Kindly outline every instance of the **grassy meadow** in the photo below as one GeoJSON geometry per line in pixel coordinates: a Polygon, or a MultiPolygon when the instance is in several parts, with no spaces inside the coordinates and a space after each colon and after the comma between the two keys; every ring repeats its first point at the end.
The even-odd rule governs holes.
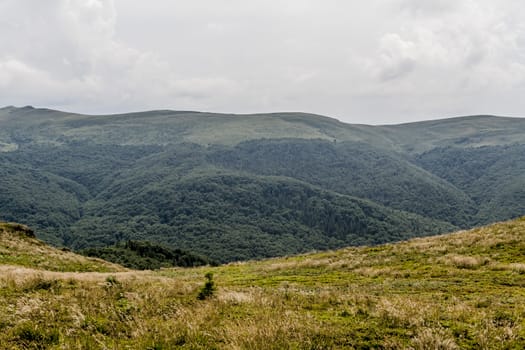
{"type": "Polygon", "coordinates": [[[21,232],[19,227],[0,225],[0,349],[353,349],[522,349],[525,344],[525,218],[467,231],[379,246],[353,248],[274,259],[234,263],[217,267],[163,269],[156,271],[134,271],[46,246],[21,232]],[[205,283],[207,273],[213,273],[212,295],[201,301],[197,298],[205,283]]]}

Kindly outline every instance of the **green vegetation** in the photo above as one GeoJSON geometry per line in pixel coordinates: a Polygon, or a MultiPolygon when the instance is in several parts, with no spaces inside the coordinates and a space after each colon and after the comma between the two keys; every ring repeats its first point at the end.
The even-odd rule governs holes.
{"type": "Polygon", "coordinates": [[[212,297],[216,290],[215,281],[214,283],[213,277],[213,273],[209,272],[205,274],[206,281],[204,285],[197,296],[198,301],[199,300],[204,300],[208,298],[212,297]]]}
{"type": "MultiPolygon", "coordinates": [[[[194,349],[346,349],[350,348],[421,349],[521,349],[525,343],[525,292],[525,218],[473,230],[385,245],[346,249],[267,260],[236,263],[215,267],[103,273],[64,273],[20,268],[14,273],[15,266],[0,266],[0,348],[11,349],[43,348],[50,349],[104,349],[108,348],[161,349],[189,348],[194,349]],[[213,290],[211,298],[197,299],[202,290],[213,290]],[[207,276],[203,287],[203,274],[207,276]]],[[[31,251],[40,247],[35,240],[23,238],[24,250],[31,251]]]]}
{"type": "Polygon", "coordinates": [[[462,227],[468,226],[472,221],[472,216],[475,212],[475,205],[470,197],[449,183],[417,167],[399,154],[362,143],[344,142],[337,143],[315,140],[280,139],[282,140],[255,140],[242,143],[231,149],[221,149],[207,157],[210,161],[220,166],[256,174],[283,176],[300,180],[343,194],[368,199],[389,207],[418,214],[430,218],[443,221],[462,227]]]}
{"type": "Polygon", "coordinates": [[[121,265],[129,268],[141,270],[151,269],[149,270],[171,267],[191,267],[207,265],[213,265],[214,263],[205,258],[177,249],[171,249],[158,244],[154,244],[146,241],[126,241],[113,246],[98,248],[90,248],[79,251],[82,254],[91,257],[95,257],[121,265]]]}
{"type": "Polygon", "coordinates": [[[479,209],[475,218],[475,223],[485,224],[506,218],[518,216],[525,212],[525,145],[514,145],[504,146],[489,146],[465,149],[456,147],[438,148],[420,155],[417,159],[418,164],[449,182],[458,188],[469,194],[479,209]]]}
{"type": "MultiPolygon", "coordinates": [[[[268,257],[315,250],[341,247],[351,244],[375,244],[404,239],[419,235],[434,234],[452,229],[452,225],[427,219],[417,215],[388,209],[374,203],[318,189],[304,183],[287,179],[224,174],[216,176],[201,176],[178,181],[169,175],[158,184],[158,180],[152,184],[118,183],[107,191],[101,200],[93,200],[80,221],[73,226],[74,239],[68,243],[76,249],[103,243],[109,237],[117,235],[125,239],[149,239],[203,255],[220,262],[268,257]],[[104,197],[113,199],[110,207],[104,197]]],[[[137,181],[144,181],[144,177],[136,176],[137,181]]]]}
{"type": "Polygon", "coordinates": [[[108,116],[88,116],[41,109],[8,107],[0,110],[0,220],[26,223],[35,229],[38,237],[46,242],[76,250],[111,246],[124,241],[150,241],[204,256],[218,262],[264,258],[353,245],[371,245],[440,233],[522,216],[525,211],[525,151],[525,120],[485,116],[467,117],[392,126],[349,125],[325,117],[300,113],[287,113],[241,116],[191,112],[157,111],[108,116]]]}

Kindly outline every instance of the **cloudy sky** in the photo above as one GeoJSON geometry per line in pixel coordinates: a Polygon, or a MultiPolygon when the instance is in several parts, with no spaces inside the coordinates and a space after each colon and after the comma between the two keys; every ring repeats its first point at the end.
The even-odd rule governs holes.
{"type": "Polygon", "coordinates": [[[0,0],[0,105],[29,105],[95,114],[154,109],[171,109],[242,113],[288,111],[303,111],[332,116],[347,122],[375,124],[402,122],[470,114],[525,115],[525,2],[518,0],[163,0],[0,0]]]}

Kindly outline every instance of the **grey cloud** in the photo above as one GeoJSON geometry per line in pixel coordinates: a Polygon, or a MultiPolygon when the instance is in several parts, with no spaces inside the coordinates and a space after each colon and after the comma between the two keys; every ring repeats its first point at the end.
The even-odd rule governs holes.
{"type": "Polygon", "coordinates": [[[382,68],[379,75],[381,81],[386,81],[391,80],[402,77],[414,70],[415,66],[415,60],[408,58],[404,58],[394,62],[394,64],[390,64],[387,66],[382,68]]]}
{"type": "Polygon", "coordinates": [[[22,100],[24,104],[33,104],[38,101],[61,102],[66,105],[56,107],[75,108],[80,104],[84,110],[111,111],[159,107],[171,99],[194,97],[203,99],[215,91],[230,91],[232,84],[225,79],[214,77],[199,77],[188,80],[179,79],[172,72],[172,66],[154,53],[135,49],[120,42],[115,34],[117,16],[113,1],[107,0],[48,0],[44,7],[41,1],[9,1],[3,8],[10,13],[10,18],[18,19],[0,23],[0,29],[10,44],[3,47],[0,57],[0,86],[6,104],[12,104],[22,100]]]}
{"type": "MultiPolygon", "coordinates": [[[[405,77],[407,72],[412,72],[410,79],[420,82],[418,91],[412,92],[416,94],[424,90],[426,94],[440,93],[439,88],[449,87],[451,81],[456,83],[455,90],[466,89],[474,90],[487,87],[486,80],[501,88],[509,88],[523,80],[522,69],[517,67],[525,66],[516,36],[519,31],[514,22],[510,21],[502,15],[501,9],[496,6],[477,2],[462,1],[455,11],[443,13],[431,20],[414,19],[405,23],[398,31],[384,35],[379,44],[379,56],[370,64],[379,68],[382,80],[405,77]],[[424,81],[432,81],[430,85],[424,81]],[[465,80],[470,83],[465,85],[465,80]]],[[[409,3],[413,6],[421,6],[412,1],[404,1],[405,4],[409,3]]],[[[396,85],[392,89],[399,89],[396,85]]]]}
{"type": "Polygon", "coordinates": [[[32,104],[91,113],[118,112],[156,108],[208,110],[237,113],[298,110],[329,115],[351,122],[380,123],[474,113],[521,114],[525,105],[521,101],[525,79],[525,26],[522,19],[525,4],[516,0],[434,0],[370,0],[366,2],[297,0],[283,2],[276,0],[218,0],[184,1],[158,0],[153,3],[135,0],[3,0],[0,6],[0,104],[32,104]]]}
{"type": "Polygon", "coordinates": [[[395,2],[394,9],[408,12],[410,15],[423,16],[438,16],[444,13],[454,11],[458,9],[461,5],[463,1],[453,0],[400,0],[395,2]]]}
{"type": "Polygon", "coordinates": [[[403,77],[414,70],[416,66],[415,54],[414,50],[416,45],[413,42],[405,40],[397,34],[388,33],[380,40],[379,56],[378,61],[373,65],[372,69],[376,71],[375,73],[381,81],[387,81],[403,77]]]}

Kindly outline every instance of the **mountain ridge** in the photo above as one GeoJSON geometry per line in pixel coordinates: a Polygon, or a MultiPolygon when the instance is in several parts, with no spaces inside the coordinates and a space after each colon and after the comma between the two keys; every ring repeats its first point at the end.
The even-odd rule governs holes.
{"type": "Polygon", "coordinates": [[[0,219],[26,222],[36,228],[39,235],[48,242],[80,249],[95,245],[112,245],[124,240],[148,240],[153,237],[160,242],[208,256],[221,261],[298,253],[313,249],[335,248],[350,244],[368,244],[448,231],[454,228],[466,228],[520,216],[524,213],[522,185],[525,189],[525,120],[485,116],[478,116],[387,126],[347,124],[331,118],[307,113],[283,113],[240,115],[165,110],[103,116],[91,116],[29,107],[19,108],[0,109],[0,187],[0,219]]]}

